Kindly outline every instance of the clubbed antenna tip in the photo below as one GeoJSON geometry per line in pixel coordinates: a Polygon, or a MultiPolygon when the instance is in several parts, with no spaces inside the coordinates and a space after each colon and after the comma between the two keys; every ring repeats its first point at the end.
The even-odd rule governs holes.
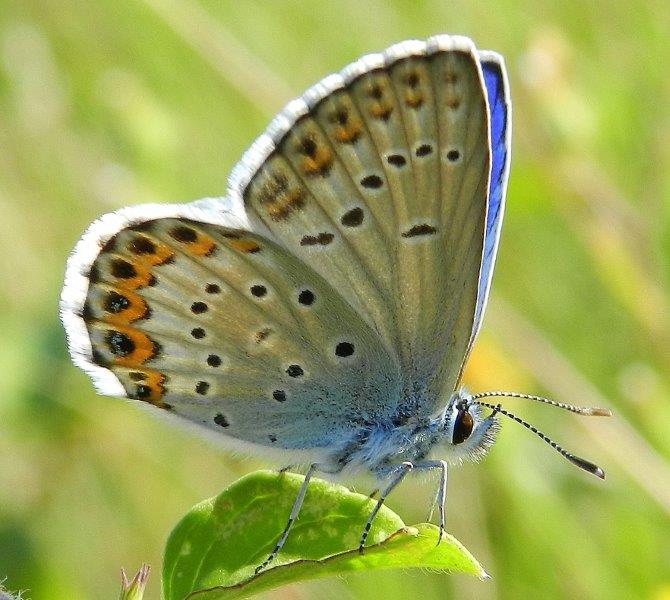
{"type": "MultiPolygon", "coordinates": [[[[536,435],[574,465],[598,477],[603,480],[605,479],[605,473],[600,467],[567,451],[535,427],[512,413],[502,408],[500,404],[495,405],[477,400],[473,403],[492,409],[494,415],[499,413],[518,423],[526,428],[536,435]]],[[[590,409],[602,411],[605,409],[590,409]]]]}
{"type": "Polygon", "coordinates": [[[602,480],[606,479],[605,478],[605,473],[602,468],[586,460],[576,456],[572,455],[564,455],[568,460],[577,466],[586,471],[596,476],[602,480]]]}

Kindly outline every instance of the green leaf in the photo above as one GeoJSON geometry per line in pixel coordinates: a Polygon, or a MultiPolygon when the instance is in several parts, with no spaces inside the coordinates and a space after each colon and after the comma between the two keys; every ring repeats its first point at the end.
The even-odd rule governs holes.
{"type": "Polygon", "coordinates": [[[368,497],[314,478],[308,489],[303,507],[286,543],[273,567],[254,577],[254,570],[269,554],[284,528],[293,502],[304,478],[296,474],[259,471],[237,481],[217,497],[198,504],[179,522],[171,534],[165,550],[162,579],[164,600],[203,599],[209,600],[241,598],[291,582],[375,569],[420,567],[447,572],[460,572],[486,578],[483,568],[458,541],[446,534],[437,546],[438,529],[429,523],[407,528],[398,515],[384,506],[375,518],[364,555],[359,555],[357,548],[363,526],[376,502],[368,497]]]}

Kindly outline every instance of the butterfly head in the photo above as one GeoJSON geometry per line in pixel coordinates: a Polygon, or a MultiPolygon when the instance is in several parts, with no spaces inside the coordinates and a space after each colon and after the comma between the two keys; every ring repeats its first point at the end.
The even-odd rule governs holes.
{"type": "Polygon", "coordinates": [[[472,396],[462,388],[453,394],[445,410],[442,429],[445,442],[449,445],[455,462],[460,462],[464,460],[478,460],[482,458],[493,444],[500,426],[495,411],[489,411],[472,400],[472,396]]]}
{"type": "Polygon", "coordinates": [[[554,406],[582,416],[611,416],[611,412],[607,409],[596,407],[584,407],[559,402],[538,396],[513,392],[492,391],[470,394],[462,388],[453,394],[441,418],[443,436],[450,445],[452,452],[451,462],[460,462],[467,459],[477,460],[484,456],[495,440],[499,428],[498,415],[501,415],[521,425],[533,433],[569,461],[580,468],[602,479],[606,478],[604,471],[596,465],[567,451],[535,427],[504,408],[499,404],[493,404],[483,400],[494,397],[520,398],[554,406]]]}

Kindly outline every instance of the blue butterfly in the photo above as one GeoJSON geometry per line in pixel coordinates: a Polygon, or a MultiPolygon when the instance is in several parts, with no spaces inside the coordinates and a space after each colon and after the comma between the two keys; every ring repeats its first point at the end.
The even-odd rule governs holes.
{"type": "Polygon", "coordinates": [[[292,465],[310,465],[281,539],[259,570],[277,556],[300,509],[310,478],[317,472],[340,474],[363,471],[376,476],[382,492],[361,536],[362,550],[373,519],[389,493],[411,471],[437,470],[440,474],[437,501],[442,537],[448,464],[481,457],[493,443],[501,414],[520,422],[578,466],[602,478],[602,469],[569,453],[527,423],[485,398],[507,395],[546,402],[580,414],[605,415],[605,409],[574,407],[535,396],[502,392],[470,394],[460,387],[461,374],[482,323],[500,236],[510,160],[511,110],[504,60],[496,53],[477,50],[468,38],[442,35],[423,41],[406,41],[362,58],[319,82],[281,111],[233,169],[227,196],[183,205],[147,205],[128,208],[103,216],[87,230],[69,260],[60,307],[73,361],[91,376],[99,393],[137,399],[156,410],[215,433],[233,449],[292,465]]]}

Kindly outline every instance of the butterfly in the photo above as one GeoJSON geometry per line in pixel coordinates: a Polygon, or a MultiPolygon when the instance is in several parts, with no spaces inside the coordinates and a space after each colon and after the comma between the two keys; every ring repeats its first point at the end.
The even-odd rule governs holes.
{"type": "Polygon", "coordinates": [[[293,465],[310,465],[282,537],[259,571],[276,558],[300,509],[310,478],[317,472],[336,474],[365,471],[379,479],[381,494],[360,538],[362,551],[373,519],[391,490],[411,471],[438,470],[440,477],[437,495],[441,537],[444,527],[447,465],[481,457],[494,442],[501,414],[523,424],[577,466],[604,479],[601,468],[564,450],[537,429],[486,398],[512,396],[549,403],[582,415],[609,415],[606,409],[577,407],[526,394],[490,391],[472,395],[459,386],[463,370],[483,321],[500,235],[510,163],[511,113],[509,89],[503,58],[494,52],[477,50],[468,37],[439,35],[424,41],[405,41],[362,58],[317,83],[280,112],[232,170],[227,196],[178,205],[149,204],[122,209],[94,221],[69,257],[61,301],[61,313],[73,362],[90,375],[98,393],[138,400],[145,406],[219,435],[232,449],[293,465]]]}

